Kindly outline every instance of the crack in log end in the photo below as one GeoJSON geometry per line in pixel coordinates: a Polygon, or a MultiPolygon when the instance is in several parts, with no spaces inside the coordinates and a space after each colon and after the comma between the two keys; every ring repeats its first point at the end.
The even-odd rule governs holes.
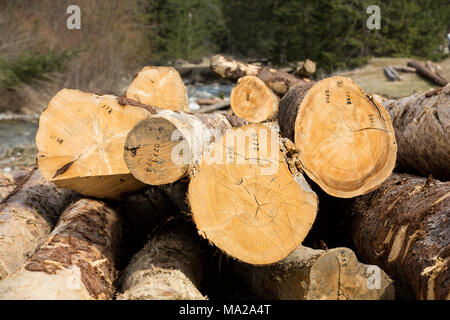
{"type": "Polygon", "coordinates": [[[68,163],[64,165],[64,166],[57,170],[55,174],[52,178],[53,179],[54,179],[58,176],[64,174],[72,165],[75,161],[76,160],[73,160],[68,163]]]}

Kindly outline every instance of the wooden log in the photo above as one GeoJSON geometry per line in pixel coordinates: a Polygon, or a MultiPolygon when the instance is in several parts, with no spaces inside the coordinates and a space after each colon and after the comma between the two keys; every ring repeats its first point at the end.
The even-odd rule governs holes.
{"type": "Polygon", "coordinates": [[[378,187],[391,173],[395,165],[396,153],[397,149],[394,132],[389,115],[384,108],[371,97],[366,95],[358,85],[351,80],[340,76],[325,79],[319,82],[292,87],[280,101],[278,115],[278,121],[282,135],[294,141],[297,148],[304,172],[327,193],[335,197],[348,198],[364,194],[378,187]]]}
{"type": "Polygon", "coordinates": [[[27,178],[20,184],[16,186],[15,190],[0,202],[0,279],[10,274],[24,262],[51,230],[57,221],[59,215],[69,203],[76,199],[77,194],[72,191],[58,189],[54,184],[50,183],[43,178],[38,170],[33,170],[27,178]]]}
{"type": "Polygon", "coordinates": [[[121,288],[121,292],[116,299],[121,300],[204,300],[207,298],[198,290],[203,274],[203,260],[199,246],[193,240],[194,233],[189,232],[189,227],[182,223],[172,222],[157,234],[134,256],[122,275],[121,288]]]}
{"type": "Polygon", "coordinates": [[[187,95],[187,90],[178,72],[173,67],[151,66],[147,66],[142,68],[127,90],[126,97],[147,105],[155,106],[161,109],[168,109],[176,111],[180,111],[189,112],[189,101],[187,95]]]}
{"type": "Polygon", "coordinates": [[[305,60],[300,63],[299,63],[297,67],[293,73],[294,75],[298,75],[309,78],[310,77],[315,73],[316,69],[316,64],[312,61],[308,59],[305,60]]]}
{"type": "Polygon", "coordinates": [[[3,173],[0,172],[0,202],[12,192],[16,187],[15,179],[10,175],[3,173]]]}
{"type": "Polygon", "coordinates": [[[315,250],[304,246],[300,246],[284,259],[274,264],[266,266],[257,266],[241,263],[235,263],[235,268],[240,278],[256,293],[264,299],[275,300],[391,300],[395,298],[395,289],[392,281],[378,266],[362,264],[358,261],[353,251],[347,248],[336,248],[329,250],[315,250]]]}
{"type": "Polygon", "coordinates": [[[368,195],[357,198],[349,209],[348,214],[350,230],[358,256],[365,262],[378,265],[389,275],[394,279],[399,296],[408,299],[450,299],[450,182],[440,182],[436,180],[421,178],[404,174],[393,174],[379,189],[368,195]]]}
{"type": "Polygon", "coordinates": [[[398,144],[398,156],[397,163],[400,169],[405,171],[427,176],[431,174],[435,177],[444,181],[450,179],[450,107],[450,84],[445,87],[422,94],[414,94],[408,97],[394,101],[389,99],[382,104],[390,114],[395,130],[396,140],[398,144]]]}
{"type": "Polygon", "coordinates": [[[392,67],[388,66],[383,69],[385,74],[390,81],[400,81],[403,79],[400,76],[392,67]]]}
{"type": "Polygon", "coordinates": [[[418,61],[414,60],[407,62],[407,66],[415,68],[418,74],[440,86],[445,86],[448,84],[448,80],[443,77],[435,72],[434,72],[429,69],[422,63],[418,61]]]}
{"type": "Polygon", "coordinates": [[[101,201],[86,199],[80,199],[64,211],[57,225],[48,238],[23,266],[14,273],[0,283],[0,300],[90,300],[95,299],[104,300],[111,299],[115,291],[114,282],[117,277],[116,266],[121,235],[121,226],[119,217],[112,207],[101,201]]]}
{"type": "Polygon", "coordinates": [[[262,122],[272,119],[276,116],[278,109],[279,98],[262,80],[255,76],[244,76],[238,80],[238,84],[231,90],[230,102],[233,112],[239,117],[247,121],[255,123],[262,122]]]}
{"type": "Polygon", "coordinates": [[[264,124],[254,124],[228,130],[220,139],[213,144],[209,159],[205,156],[193,172],[188,191],[188,200],[191,207],[192,215],[200,235],[207,239],[227,254],[242,261],[253,264],[269,264],[283,259],[302,242],[313,224],[317,211],[318,199],[303,177],[286,157],[287,152],[276,131],[264,124]]]}
{"type": "Polygon", "coordinates": [[[208,151],[209,144],[217,139],[228,129],[235,125],[243,122],[235,118],[230,122],[231,118],[220,114],[202,114],[192,115],[165,110],[161,110],[158,114],[139,122],[126,137],[124,153],[124,159],[127,167],[134,177],[144,183],[152,185],[161,185],[171,183],[187,176],[192,168],[208,151]]]}
{"type": "Polygon", "coordinates": [[[75,190],[84,195],[102,198],[117,198],[123,193],[141,189],[146,186],[132,176],[126,166],[123,157],[123,149],[127,133],[134,127],[137,122],[157,112],[157,108],[140,104],[132,100],[108,95],[99,95],[91,93],[86,93],[76,90],[63,89],[51,100],[48,106],[40,116],[39,127],[36,137],[36,144],[39,152],[37,161],[40,170],[45,178],[62,188],[75,190]]]}
{"type": "Polygon", "coordinates": [[[391,67],[396,71],[398,72],[409,73],[415,73],[416,71],[416,69],[411,67],[403,66],[399,65],[401,66],[395,66],[391,67]]]}
{"type": "Polygon", "coordinates": [[[305,82],[291,74],[274,69],[270,67],[263,67],[228,59],[221,55],[214,55],[211,60],[211,69],[219,75],[225,78],[236,81],[240,78],[245,76],[252,75],[259,78],[278,95],[281,96],[285,94],[290,87],[305,82]]]}

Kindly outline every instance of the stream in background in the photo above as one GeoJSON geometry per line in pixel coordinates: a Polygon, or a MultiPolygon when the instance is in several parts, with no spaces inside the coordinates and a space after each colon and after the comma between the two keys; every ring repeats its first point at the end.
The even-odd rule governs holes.
{"type": "MultiPolygon", "coordinates": [[[[11,115],[0,114],[0,171],[7,172],[35,164],[37,152],[35,144],[35,137],[38,127],[38,123],[37,116],[11,115]]],[[[232,87],[231,85],[215,84],[207,85],[192,85],[188,86],[188,96],[191,104],[195,109],[195,99],[206,99],[218,97],[225,98],[229,98],[232,87]]]]}

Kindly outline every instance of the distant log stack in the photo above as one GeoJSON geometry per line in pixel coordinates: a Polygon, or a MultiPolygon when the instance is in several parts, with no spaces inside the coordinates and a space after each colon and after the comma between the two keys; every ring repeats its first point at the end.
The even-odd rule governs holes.
{"type": "Polygon", "coordinates": [[[396,138],[398,145],[398,157],[397,161],[400,168],[405,170],[419,173],[427,177],[430,173],[436,178],[450,181],[450,84],[445,87],[431,91],[424,94],[416,94],[395,101],[389,100],[382,103],[391,116],[395,131],[396,138]]]}
{"type": "Polygon", "coordinates": [[[282,135],[294,141],[299,153],[304,172],[327,193],[337,197],[348,198],[367,193],[376,188],[391,174],[395,164],[397,147],[393,127],[388,113],[371,97],[366,95],[358,85],[351,80],[343,77],[331,77],[316,83],[301,84],[291,88],[280,101],[278,115],[278,121],[282,135]]]}
{"type": "Polygon", "coordinates": [[[20,184],[16,186],[14,192],[9,194],[0,204],[0,279],[10,274],[24,262],[51,230],[57,221],[59,215],[69,203],[76,199],[77,194],[72,191],[57,189],[55,185],[47,181],[41,176],[40,172],[36,169],[20,184]]]}
{"type": "Polygon", "coordinates": [[[194,169],[189,186],[188,196],[193,218],[200,235],[209,240],[227,254],[242,261],[253,264],[268,264],[281,260],[301,244],[314,222],[318,205],[318,199],[303,177],[286,157],[287,152],[276,131],[263,124],[254,124],[230,130],[213,144],[210,159],[204,158],[194,169]]]}
{"type": "Polygon", "coordinates": [[[124,159],[129,171],[138,179],[146,184],[161,185],[174,182],[188,175],[192,167],[199,162],[204,154],[208,153],[209,144],[216,140],[228,129],[245,122],[235,117],[229,117],[219,114],[202,114],[192,115],[165,110],[161,110],[157,115],[139,122],[129,133],[126,138],[125,144],[124,159]]]}
{"type": "Polygon", "coordinates": [[[44,243],[19,270],[4,280],[0,282],[0,299],[24,300],[72,300],[111,299],[115,291],[114,282],[117,276],[116,264],[118,256],[121,233],[120,219],[114,209],[100,201],[81,199],[68,208],[62,215],[56,227],[44,243]]]}
{"type": "Polygon", "coordinates": [[[300,63],[299,63],[297,67],[293,73],[295,75],[299,75],[308,78],[312,76],[315,73],[316,69],[316,64],[312,61],[308,59],[305,60],[300,63]]]}
{"type": "Polygon", "coordinates": [[[254,266],[236,262],[235,267],[238,275],[250,288],[262,298],[272,300],[391,300],[395,298],[395,289],[392,281],[379,267],[372,265],[366,265],[358,262],[354,253],[349,248],[337,248],[329,250],[316,250],[306,247],[300,246],[283,260],[268,266],[254,266]]]}
{"type": "Polygon", "coordinates": [[[120,98],[109,95],[101,95],[86,93],[76,90],[63,89],[51,100],[48,106],[40,116],[39,127],[36,137],[36,144],[39,152],[37,161],[40,170],[45,178],[60,187],[75,190],[84,195],[102,198],[117,198],[123,193],[142,189],[145,185],[133,177],[126,166],[123,157],[123,151],[126,135],[139,121],[158,111],[156,108],[141,104],[129,99],[120,98]]]}
{"type": "Polygon", "coordinates": [[[409,299],[450,299],[450,182],[440,182],[436,180],[396,174],[390,177],[377,191],[356,199],[349,211],[350,234],[354,242],[357,254],[361,257],[362,261],[375,264],[384,269],[394,280],[400,296],[409,299]]]}
{"type": "Polygon", "coordinates": [[[167,109],[175,111],[180,111],[189,112],[189,101],[187,95],[187,90],[178,72],[173,67],[151,66],[146,66],[140,71],[129,87],[126,94],[127,97],[147,105],[155,106],[161,109],[167,109]]]}
{"type": "Polygon", "coordinates": [[[429,80],[440,86],[445,86],[448,84],[448,80],[441,75],[438,71],[430,67],[429,63],[428,66],[418,61],[414,60],[411,61],[407,63],[408,68],[409,67],[415,68],[417,73],[429,80]]]}

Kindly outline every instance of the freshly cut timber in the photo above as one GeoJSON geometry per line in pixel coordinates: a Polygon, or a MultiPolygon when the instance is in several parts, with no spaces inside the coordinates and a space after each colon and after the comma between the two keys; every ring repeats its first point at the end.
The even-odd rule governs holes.
{"type": "Polygon", "coordinates": [[[301,245],[280,262],[267,266],[255,266],[236,262],[235,267],[237,273],[250,288],[263,299],[278,300],[391,300],[395,298],[395,289],[392,281],[378,266],[362,264],[358,261],[353,251],[347,248],[336,248],[329,250],[315,250],[301,245]]]}
{"type": "Polygon", "coordinates": [[[76,90],[63,89],[51,100],[48,106],[40,116],[39,127],[36,137],[36,144],[39,152],[37,161],[40,170],[45,178],[62,188],[75,190],[84,195],[102,198],[115,198],[124,193],[141,189],[145,186],[132,176],[126,166],[123,157],[123,151],[126,135],[139,121],[157,112],[157,109],[130,100],[109,95],[99,95],[91,93],[86,93],[76,90]]]}
{"type": "Polygon", "coordinates": [[[173,67],[151,66],[146,66],[140,71],[127,90],[126,96],[141,103],[157,107],[161,109],[168,109],[176,111],[180,111],[189,112],[189,101],[187,95],[187,90],[182,79],[177,71],[173,67]]]}
{"type": "Polygon", "coordinates": [[[414,60],[411,61],[407,63],[408,68],[409,67],[415,68],[417,73],[429,80],[440,86],[445,86],[449,83],[447,79],[446,79],[435,70],[432,69],[428,63],[428,66],[418,61],[414,60]]]}
{"type": "Polygon", "coordinates": [[[64,211],[57,225],[48,238],[23,266],[7,278],[0,282],[0,299],[25,300],[88,300],[97,299],[104,300],[111,299],[115,291],[114,282],[117,276],[116,264],[119,250],[119,243],[121,236],[121,226],[119,217],[113,208],[101,201],[86,199],[80,199],[64,211]]]}
{"type": "Polygon", "coordinates": [[[389,115],[382,106],[371,97],[366,95],[355,82],[349,79],[336,76],[318,82],[292,87],[280,101],[278,115],[278,121],[282,135],[294,141],[297,148],[304,172],[327,193],[336,197],[348,198],[367,193],[378,187],[391,173],[395,165],[397,149],[394,132],[389,115]]]}
{"type": "Polygon", "coordinates": [[[450,84],[445,87],[430,91],[424,94],[416,94],[395,101],[389,100],[382,103],[390,115],[395,129],[395,133],[398,146],[398,155],[397,164],[402,170],[427,176],[431,174],[435,177],[444,181],[450,180],[450,84]]]}
{"type": "Polygon", "coordinates": [[[305,60],[300,63],[299,63],[293,74],[296,75],[298,74],[299,75],[306,77],[310,77],[315,73],[316,69],[316,64],[312,61],[308,59],[305,60]]]}
{"type": "Polygon", "coordinates": [[[189,227],[183,223],[176,221],[170,223],[157,233],[155,237],[148,242],[132,259],[122,276],[121,294],[116,298],[119,300],[205,300],[206,298],[200,293],[199,288],[203,273],[203,260],[199,246],[193,240],[195,233],[191,232],[189,227]]]}
{"type": "Polygon", "coordinates": [[[188,175],[192,167],[208,152],[210,143],[216,140],[227,130],[244,122],[236,118],[232,119],[224,115],[215,113],[190,115],[169,110],[161,110],[158,114],[139,122],[129,133],[126,138],[123,156],[127,167],[134,177],[144,183],[152,185],[161,185],[174,182],[188,175]]]}
{"type": "Polygon", "coordinates": [[[230,102],[233,112],[239,117],[253,123],[263,122],[274,118],[278,110],[279,98],[262,80],[255,76],[244,76],[238,80],[238,84],[231,90],[230,102]]]}
{"type": "Polygon", "coordinates": [[[211,60],[211,68],[214,72],[223,77],[232,80],[237,81],[239,78],[250,75],[258,77],[260,79],[279,96],[283,96],[291,86],[303,83],[305,82],[291,74],[268,67],[263,67],[252,64],[243,63],[235,60],[231,60],[221,55],[214,55],[211,60]]]}
{"type": "Polygon", "coordinates": [[[75,200],[77,196],[76,192],[58,189],[54,184],[50,183],[42,177],[39,171],[35,169],[30,174],[22,183],[16,186],[15,190],[6,197],[0,204],[0,279],[10,274],[22,264],[51,230],[57,221],[59,215],[71,201],[75,200]]]}
{"type": "Polygon", "coordinates": [[[277,131],[263,124],[253,124],[227,131],[212,147],[210,157],[204,157],[198,166],[194,168],[188,191],[188,199],[199,234],[210,241],[227,254],[242,261],[252,264],[269,264],[281,260],[301,244],[314,222],[318,205],[317,196],[310,188],[304,178],[286,158],[286,151],[277,131]]]}
{"type": "Polygon", "coordinates": [[[404,174],[393,174],[379,189],[368,195],[357,198],[349,209],[349,219],[350,231],[358,256],[365,262],[379,265],[395,282],[397,291],[401,297],[408,299],[450,299],[450,182],[442,182],[428,178],[421,178],[404,174]]]}

